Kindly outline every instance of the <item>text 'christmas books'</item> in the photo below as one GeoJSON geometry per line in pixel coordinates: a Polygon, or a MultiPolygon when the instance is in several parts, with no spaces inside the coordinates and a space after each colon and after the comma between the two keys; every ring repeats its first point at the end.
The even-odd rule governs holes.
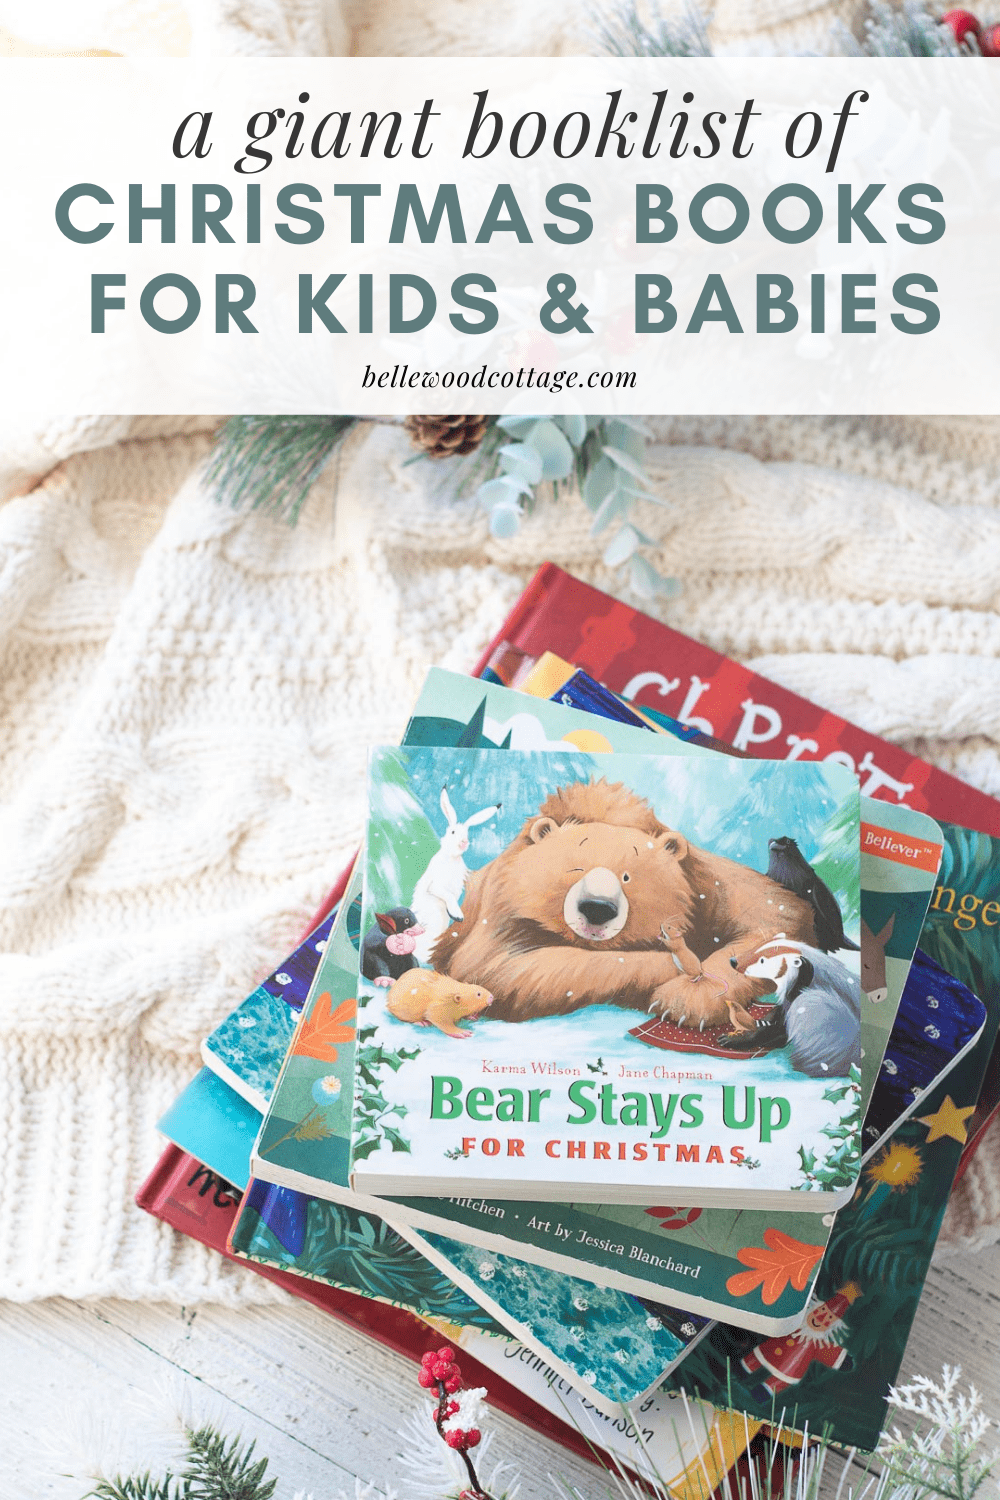
{"type": "Polygon", "coordinates": [[[405,747],[371,753],[359,1020],[382,1053],[359,1068],[351,1149],[352,1186],[363,1195],[473,1195],[504,1199],[726,1205],[825,1213],[850,1198],[860,1165],[859,797],[856,780],[839,765],[644,756],[405,747]],[[678,1051],[652,1054],[639,1033],[649,1014],[677,1030],[678,1051]],[[807,848],[786,834],[793,821],[807,848]]]}

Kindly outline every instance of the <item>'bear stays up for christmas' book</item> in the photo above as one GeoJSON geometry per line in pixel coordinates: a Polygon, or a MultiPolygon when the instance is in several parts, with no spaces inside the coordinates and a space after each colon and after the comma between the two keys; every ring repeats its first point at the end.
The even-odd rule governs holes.
{"type": "Polygon", "coordinates": [[[405,747],[371,752],[359,1027],[375,1034],[386,1066],[367,1061],[356,1082],[351,1184],[361,1193],[649,1203],[667,1194],[671,1203],[828,1211],[850,1198],[860,1164],[859,799],[856,780],[839,765],[644,756],[405,747]],[[676,1051],[650,1050],[636,1026],[651,1013],[676,1029],[676,1051]],[[370,1092],[396,1111],[392,1130],[371,1130],[370,1092]],[[833,1143],[838,1171],[806,1174],[802,1161],[828,1157],[833,1143]],[[378,965],[364,961],[370,946],[390,956],[378,965]],[[455,838],[435,832],[443,814],[455,838]]]}

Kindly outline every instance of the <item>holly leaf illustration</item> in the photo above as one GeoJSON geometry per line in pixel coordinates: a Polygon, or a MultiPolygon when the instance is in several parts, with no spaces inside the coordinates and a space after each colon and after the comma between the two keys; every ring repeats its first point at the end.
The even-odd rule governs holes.
{"type": "Polygon", "coordinates": [[[764,1230],[765,1247],[750,1246],[740,1247],[736,1258],[750,1270],[732,1275],[726,1282],[727,1289],[733,1297],[743,1297],[760,1288],[763,1302],[768,1306],[777,1301],[790,1283],[797,1291],[805,1290],[811,1272],[823,1254],[823,1247],[804,1243],[774,1228],[764,1230]]]}
{"type": "Polygon", "coordinates": [[[360,1139],[356,1141],[353,1147],[352,1154],[354,1161],[363,1160],[379,1147],[380,1143],[378,1136],[371,1136],[373,1137],[360,1139]]]}
{"type": "Polygon", "coordinates": [[[297,1035],[294,1046],[294,1053],[326,1062],[335,1061],[338,1055],[336,1043],[352,1042],[355,1037],[356,1001],[352,999],[344,1001],[334,1010],[331,993],[325,991],[317,999],[310,1013],[304,1020],[297,1035]]]}
{"type": "Polygon", "coordinates": [[[383,1127],[385,1139],[389,1142],[392,1148],[393,1152],[401,1152],[410,1153],[411,1149],[410,1143],[397,1131],[390,1127],[383,1127]]]}

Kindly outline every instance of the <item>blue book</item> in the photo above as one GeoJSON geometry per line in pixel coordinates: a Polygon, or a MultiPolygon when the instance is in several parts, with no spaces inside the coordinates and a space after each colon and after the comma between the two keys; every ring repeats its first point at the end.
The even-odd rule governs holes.
{"type": "Polygon", "coordinates": [[[260,1126],[261,1116],[250,1103],[207,1068],[202,1068],[157,1123],[157,1127],[169,1140],[242,1191],[248,1184],[250,1151],[260,1126]]]}
{"type": "Polygon", "coordinates": [[[865,1159],[871,1156],[903,1121],[911,1117],[926,1093],[937,1085],[976,1045],[987,1019],[987,1007],[971,989],[948,973],[917,946],[862,1131],[865,1159]]]}
{"type": "Polygon", "coordinates": [[[265,981],[260,984],[201,1044],[202,1058],[207,1067],[263,1114],[266,1109],[282,1062],[290,1044],[337,913],[336,906],[265,981]]]}

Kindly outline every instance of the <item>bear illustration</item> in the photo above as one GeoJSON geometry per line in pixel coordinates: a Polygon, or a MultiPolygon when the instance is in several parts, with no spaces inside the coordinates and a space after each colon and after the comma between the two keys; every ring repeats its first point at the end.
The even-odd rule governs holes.
{"type": "Polygon", "coordinates": [[[549,796],[502,854],[468,877],[461,922],[452,923],[437,941],[431,958],[435,969],[461,981],[482,985],[495,996],[491,1016],[508,1022],[570,1012],[588,1005],[609,1003],[665,1015],[689,1027],[726,1022],[729,997],[748,1003],[755,987],[731,970],[730,957],[781,932],[809,943],[815,942],[812,907],[762,874],[700,848],[660,822],[646,802],[626,786],[603,781],[569,784],[549,796]],[[677,989],[678,963],[661,938],[661,925],[668,919],[707,973],[719,981],[677,989]]]}
{"type": "Polygon", "coordinates": [[[456,1022],[461,1019],[476,1020],[483,1010],[492,1005],[493,997],[482,987],[460,983],[449,977],[427,969],[413,969],[397,979],[388,992],[386,1002],[387,1010],[398,1019],[421,1025],[435,1026],[447,1035],[458,1038],[469,1038],[473,1032],[458,1028],[456,1022]]]}

